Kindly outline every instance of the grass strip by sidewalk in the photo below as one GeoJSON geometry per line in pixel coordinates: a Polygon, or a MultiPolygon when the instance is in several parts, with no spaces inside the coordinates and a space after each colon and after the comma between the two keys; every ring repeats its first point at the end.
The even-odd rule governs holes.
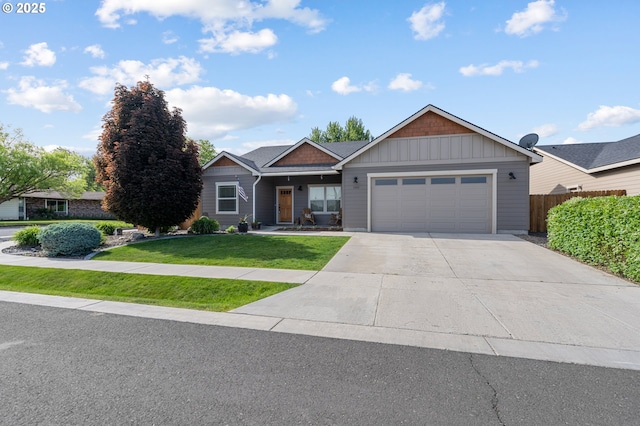
{"type": "Polygon", "coordinates": [[[193,236],[149,241],[116,248],[99,253],[92,259],[99,260],[201,265],[307,270],[321,270],[347,241],[350,237],[324,236],[281,236],[246,234],[218,234],[209,236],[193,236]]]}
{"type": "Polygon", "coordinates": [[[295,284],[242,280],[132,274],[123,273],[12,266],[0,266],[0,290],[126,302],[224,312],[280,292],[296,286],[295,284]]]}

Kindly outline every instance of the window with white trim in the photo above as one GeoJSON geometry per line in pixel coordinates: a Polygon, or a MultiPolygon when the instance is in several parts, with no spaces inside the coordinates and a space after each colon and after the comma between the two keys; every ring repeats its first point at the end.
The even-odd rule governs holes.
{"type": "Polygon", "coordinates": [[[341,185],[329,185],[327,186],[309,186],[309,208],[315,213],[337,213],[341,207],[341,185]]]}
{"type": "Polygon", "coordinates": [[[237,182],[220,182],[216,184],[216,214],[238,214],[238,199],[237,182]]]}
{"type": "Polygon", "coordinates": [[[61,215],[68,215],[68,200],[53,200],[45,199],[45,207],[55,213],[61,215]]]}

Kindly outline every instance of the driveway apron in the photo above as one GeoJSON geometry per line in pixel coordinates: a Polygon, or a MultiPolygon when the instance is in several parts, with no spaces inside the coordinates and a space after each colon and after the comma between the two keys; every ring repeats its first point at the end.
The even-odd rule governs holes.
{"type": "MultiPolygon", "coordinates": [[[[304,285],[237,309],[233,312],[284,318],[279,327],[286,331],[288,319],[327,323],[323,332],[315,324],[316,334],[331,336],[330,330],[340,324],[372,327],[398,332],[425,332],[441,338],[455,336],[480,338],[496,353],[523,357],[534,349],[549,354],[575,346],[586,347],[640,369],[640,286],[633,284],[512,235],[403,234],[353,233],[350,240],[324,268],[304,285]]],[[[291,328],[299,332],[305,328],[298,324],[291,328]]]]}

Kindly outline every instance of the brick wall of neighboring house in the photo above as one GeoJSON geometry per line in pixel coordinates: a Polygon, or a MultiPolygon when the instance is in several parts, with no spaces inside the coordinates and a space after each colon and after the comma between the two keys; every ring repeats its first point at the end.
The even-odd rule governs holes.
{"type": "Polygon", "coordinates": [[[339,161],[332,156],[306,143],[304,143],[281,159],[274,163],[274,166],[310,165],[315,164],[335,164],[339,161]]]}
{"type": "Polygon", "coordinates": [[[101,206],[101,200],[95,200],[76,199],[72,200],[69,200],[68,204],[69,216],[73,217],[114,219],[115,217],[111,214],[103,210],[101,206]]]}
{"type": "Polygon", "coordinates": [[[428,112],[400,129],[387,138],[403,138],[423,136],[450,135],[453,134],[467,134],[472,133],[472,131],[433,112],[428,112]]]}
{"type": "MultiPolygon", "coordinates": [[[[92,200],[76,199],[68,201],[68,212],[69,216],[79,218],[114,219],[114,216],[109,213],[104,211],[101,206],[101,200],[92,200]]],[[[45,199],[41,198],[25,198],[25,206],[28,219],[37,217],[36,210],[45,207],[45,199]]]]}

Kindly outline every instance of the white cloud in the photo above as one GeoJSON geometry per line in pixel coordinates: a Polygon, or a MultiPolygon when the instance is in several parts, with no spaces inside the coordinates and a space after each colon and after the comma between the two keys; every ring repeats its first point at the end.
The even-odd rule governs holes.
{"type": "Polygon", "coordinates": [[[0,62],[0,70],[4,70],[8,69],[9,65],[9,62],[0,62]]]}
{"type": "Polygon", "coordinates": [[[242,53],[257,53],[276,44],[278,39],[274,32],[269,29],[263,29],[256,33],[250,32],[246,32],[234,31],[230,33],[222,33],[218,34],[212,38],[203,39],[199,40],[200,44],[200,50],[203,52],[241,54],[242,53]]]}
{"type": "Polygon", "coordinates": [[[164,31],[162,35],[162,40],[164,44],[172,44],[178,41],[180,39],[172,32],[174,31],[164,31]]]}
{"type": "Polygon", "coordinates": [[[148,13],[160,19],[172,16],[183,16],[200,20],[203,26],[203,32],[212,34],[212,37],[201,40],[201,50],[209,52],[241,53],[246,52],[255,53],[273,45],[278,39],[269,27],[258,31],[252,31],[253,23],[274,19],[288,21],[306,28],[313,34],[324,30],[328,22],[317,10],[300,6],[300,0],[269,0],[265,1],[209,0],[164,1],[152,0],[104,0],[96,13],[103,26],[111,28],[119,28],[121,18],[139,13],[148,13]]]}
{"type": "Polygon", "coordinates": [[[414,33],[414,38],[418,40],[428,40],[437,36],[444,30],[445,25],[441,20],[445,10],[445,1],[433,4],[428,4],[418,11],[413,13],[407,20],[411,23],[411,28],[414,33]]]}
{"type": "Polygon", "coordinates": [[[357,86],[351,84],[350,78],[344,76],[333,82],[331,86],[332,90],[337,93],[343,95],[347,95],[351,93],[363,91],[369,92],[373,92],[377,90],[377,86],[374,81],[364,84],[357,86]]]}
{"type": "Polygon", "coordinates": [[[104,51],[99,44],[96,44],[88,46],[84,49],[84,53],[89,53],[92,57],[97,58],[103,58],[105,57],[105,53],[104,51]]]}
{"type": "Polygon", "coordinates": [[[98,94],[107,94],[113,91],[116,83],[130,86],[145,79],[145,76],[149,76],[151,82],[158,88],[170,87],[192,83],[199,81],[204,68],[194,59],[182,56],[178,58],[165,58],[152,60],[149,64],[134,60],[123,60],[113,67],[102,66],[89,68],[95,75],[81,80],[79,86],[85,89],[98,94]]]}
{"type": "Polygon", "coordinates": [[[92,157],[96,152],[96,148],[80,147],[67,146],[53,145],[47,145],[42,147],[48,152],[52,152],[57,149],[60,148],[67,150],[72,151],[87,157],[92,157]]]}
{"type": "Polygon", "coordinates": [[[567,17],[566,12],[561,15],[554,9],[555,0],[538,0],[529,3],[524,11],[514,13],[511,18],[506,23],[505,33],[512,35],[516,35],[524,37],[541,32],[544,28],[544,24],[564,21],[567,17]]]}
{"type": "Polygon", "coordinates": [[[533,129],[533,133],[539,134],[538,135],[542,138],[549,137],[554,135],[558,133],[559,131],[558,127],[554,124],[543,124],[543,125],[536,127],[533,129]]]}
{"type": "Polygon", "coordinates": [[[46,42],[31,45],[25,52],[24,60],[20,64],[31,67],[36,66],[53,66],[56,61],[56,57],[55,52],[49,49],[46,42]]]}
{"type": "Polygon", "coordinates": [[[640,110],[625,106],[613,106],[613,107],[601,105],[597,111],[588,114],[587,120],[579,124],[578,129],[583,131],[599,127],[617,127],[625,125],[639,123],[640,121],[640,110]]]}
{"type": "Polygon", "coordinates": [[[564,144],[574,144],[583,143],[583,142],[573,137],[568,137],[561,143],[564,144]]]}
{"type": "Polygon", "coordinates": [[[103,129],[99,126],[95,126],[95,127],[91,129],[92,130],[88,132],[83,135],[82,134],[82,139],[85,139],[98,142],[100,136],[102,133],[103,129]]]}
{"type": "Polygon", "coordinates": [[[424,86],[422,81],[416,80],[411,79],[412,74],[408,73],[400,73],[389,83],[388,88],[392,90],[400,90],[406,92],[414,91],[419,89],[424,86]]]}
{"type": "Polygon", "coordinates": [[[495,65],[482,64],[477,66],[475,65],[470,65],[459,69],[460,73],[467,77],[479,75],[486,75],[497,76],[502,75],[505,69],[509,68],[518,73],[524,72],[527,68],[535,68],[539,65],[538,61],[534,60],[525,63],[521,61],[503,60],[495,65]]]}
{"type": "Polygon", "coordinates": [[[26,76],[21,78],[18,89],[13,88],[6,91],[8,103],[25,107],[31,107],[46,113],[50,113],[54,111],[70,111],[77,112],[83,108],[74,100],[73,96],[63,92],[67,87],[66,81],[58,81],[48,87],[43,80],[39,80],[32,76],[26,76]]]}
{"type": "Polygon", "coordinates": [[[213,87],[194,86],[186,90],[178,88],[166,91],[166,99],[171,106],[175,106],[183,110],[183,116],[189,124],[188,133],[198,138],[219,139],[232,131],[253,128],[267,124],[290,121],[295,115],[297,111],[297,105],[290,96],[282,94],[278,95],[270,94],[263,96],[249,96],[230,90],[223,90],[213,87]]]}

